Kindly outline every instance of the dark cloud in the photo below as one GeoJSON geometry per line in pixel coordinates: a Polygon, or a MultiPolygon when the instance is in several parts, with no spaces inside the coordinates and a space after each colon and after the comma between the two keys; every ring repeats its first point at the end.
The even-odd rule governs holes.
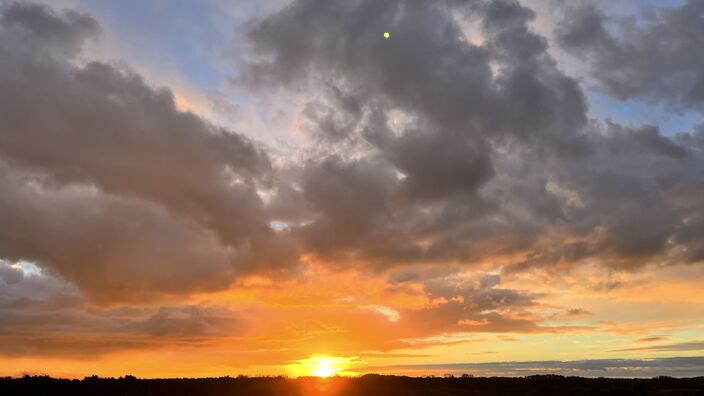
{"type": "MultiPolygon", "coordinates": [[[[338,106],[340,111],[359,114],[371,106],[385,110],[395,109],[417,117],[429,134],[447,136],[498,135],[502,133],[521,134],[529,138],[531,133],[569,133],[575,126],[584,122],[584,100],[576,82],[562,75],[545,53],[546,43],[525,26],[533,12],[512,1],[502,1],[479,7],[468,2],[462,6],[475,11],[476,16],[484,21],[486,33],[491,39],[485,46],[476,46],[467,41],[454,18],[458,8],[451,2],[392,1],[381,3],[369,1],[354,1],[343,7],[310,0],[300,0],[252,26],[250,36],[257,49],[271,61],[261,61],[244,73],[244,80],[256,84],[299,84],[303,81],[312,80],[334,86],[336,102],[341,97],[353,98],[352,104],[338,106]],[[381,40],[379,31],[394,31],[394,40],[381,40]],[[493,72],[491,62],[496,62],[501,69],[493,72]],[[537,43],[526,50],[525,40],[537,43]]],[[[435,147],[448,147],[447,142],[435,147]]]]}
{"type": "Polygon", "coordinates": [[[88,187],[68,187],[44,186],[36,175],[21,175],[6,166],[0,165],[0,182],[5,188],[0,200],[0,213],[4,221],[0,233],[0,248],[4,257],[17,260],[24,259],[34,260],[72,281],[90,296],[98,300],[139,300],[163,293],[177,293],[225,287],[234,269],[230,262],[235,256],[219,243],[214,233],[184,218],[171,216],[161,207],[146,201],[104,194],[88,187]],[[163,282],[168,273],[169,282],[163,282]]]}
{"type": "Polygon", "coordinates": [[[77,58],[85,41],[94,38],[100,29],[90,16],[72,11],[58,13],[44,6],[10,3],[0,7],[0,109],[0,171],[4,186],[0,207],[4,219],[1,229],[0,258],[34,260],[70,279],[90,295],[104,300],[139,298],[164,292],[178,293],[196,289],[224,288],[235,273],[268,268],[282,268],[295,261],[295,249],[282,234],[276,234],[268,227],[268,216],[256,188],[270,186],[272,175],[268,157],[253,142],[238,134],[212,125],[193,114],[177,110],[170,90],[149,88],[138,74],[103,63],[90,62],[82,66],[77,58]]]}
{"type": "Polygon", "coordinates": [[[67,278],[96,300],[133,299],[224,288],[237,273],[289,269],[300,248],[340,263],[366,261],[380,268],[407,263],[477,263],[491,257],[510,271],[598,258],[610,266],[633,267],[665,257],[694,262],[701,260],[702,201],[697,199],[704,161],[701,131],[667,138],[655,127],[625,127],[611,123],[601,124],[587,120],[585,98],[577,82],[561,72],[547,51],[548,43],[528,27],[535,14],[515,1],[480,2],[350,1],[343,8],[312,0],[299,0],[250,25],[250,39],[264,60],[250,64],[241,77],[261,89],[262,83],[313,90],[321,87],[324,94],[307,105],[306,114],[326,138],[319,142],[336,154],[309,159],[293,169],[274,170],[264,150],[244,136],[212,125],[195,115],[178,111],[169,90],[150,88],[136,73],[99,62],[78,63],[82,44],[98,35],[99,27],[90,16],[70,11],[57,13],[43,6],[11,4],[2,7],[0,84],[2,178],[7,188],[0,209],[5,217],[0,255],[9,260],[31,259],[67,278]],[[459,21],[478,22],[485,40],[480,46],[466,40],[459,21]],[[259,189],[275,190],[274,198],[264,203],[259,189]],[[283,222],[278,233],[269,228],[271,220],[283,222]],[[392,39],[382,40],[377,32],[394,31],[392,39]],[[21,225],[26,232],[19,236],[12,231],[21,225]],[[168,272],[170,282],[159,281],[168,272]]]}
{"type": "Polygon", "coordinates": [[[558,41],[562,47],[588,63],[591,69],[591,75],[610,94],[620,99],[643,99],[667,104],[680,109],[704,110],[704,57],[698,49],[704,45],[704,25],[702,19],[704,4],[697,0],[687,0],[680,6],[660,10],[648,20],[638,21],[635,17],[616,19],[608,18],[605,13],[593,6],[584,7],[570,10],[558,30],[558,41]]]}
{"type": "Polygon", "coordinates": [[[306,167],[303,176],[303,194],[317,215],[313,222],[302,227],[297,231],[303,238],[305,246],[310,250],[330,258],[344,259],[350,255],[361,250],[363,257],[376,261],[382,258],[413,261],[421,259],[422,252],[407,236],[394,229],[394,225],[403,220],[391,211],[387,202],[390,188],[398,181],[391,168],[372,160],[344,161],[340,158],[330,157],[321,162],[306,167]]]}
{"type": "MultiPolygon", "coordinates": [[[[367,172],[373,179],[389,173],[384,183],[371,179],[368,183],[380,186],[369,194],[377,197],[374,210],[359,213],[346,209],[358,224],[352,225],[340,217],[326,219],[328,228],[338,220],[337,233],[323,232],[327,236],[341,235],[341,240],[350,241],[339,229],[370,230],[367,241],[379,241],[379,229],[367,226],[371,222],[385,220],[386,228],[395,231],[382,233],[404,245],[395,250],[357,244],[353,247],[364,255],[392,261],[445,259],[467,253],[468,247],[456,246],[458,237],[448,235],[436,239],[435,232],[452,233],[450,222],[469,216],[477,218],[495,206],[479,197],[479,190],[494,174],[492,144],[507,139],[533,140],[533,134],[568,135],[585,122],[583,99],[576,82],[560,74],[545,52],[546,44],[524,26],[533,13],[512,1],[494,5],[463,4],[461,9],[475,10],[484,20],[488,34],[493,37],[489,45],[480,47],[467,42],[454,18],[456,3],[384,2],[354,1],[341,8],[314,1],[298,1],[251,27],[250,36],[259,51],[274,60],[253,64],[244,74],[246,81],[256,84],[314,84],[332,92],[323,112],[311,110],[320,130],[335,136],[356,139],[360,147],[373,145],[379,157],[350,162],[348,158],[330,158],[308,164],[306,175],[324,172],[332,161],[351,168],[365,161],[376,164],[377,171],[367,172]],[[525,37],[536,43],[534,50],[518,53],[512,50],[523,46],[525,37]],[[375,31],[394,31],[394,40],[380,40],[375,31]],[[418,239],[439,240],[428,248],[417,245],[418,239]],[[495,75],[491,62],[499,63],[502,70],[495,75]]],[[[318,210],[326,194],[302,191],[318,210]]],[[[323,250],[326,243],[308,231],[306,241],[315,249],[323,250]]],[[[340,201],[332,199],[326,206],[338,206],[340,201]]],[[[322,226],[321,220],[308,227],[322,226]]],[[[356,198],[351,206],[364,201],[356,198]]]]}
{"type": "Polygon", "coordinates": [[[300,233],[307,248],[332,258],[335,252],[385,265],[422,262],[480,262],[489,258],[506,265],[507,271],[559,265],[565,268],[592,258],[613,267],[632,268],[667,258],[695,262],[701,259],[696,243],[701,240],[697,210],[679,201],[699,186],[704,158],[698,132],[668,138],[654,126],[625,126],[588,120],[585,97],[577,81],[562,73],[548,52],[548,42],[529,27],[535,13],[514,1],[477,2],[351,1],[340,7],[316,0],[298,0],[250,26],[250,39],[262,58],[248,65],[241,80],[258,89],[282,86],[311,94],[317,111],[306,110],[316,127],[315,134],[331,137],[321,141],[335,156],[308,160],[302,177],[293,177],[293,183],[303,186],[294,201],[306,200],[312,213],[300,233]],[[460,22],[479,24],[484,41],[479,45],[466,40],[460,22]],[[380,39],[382,31],[393,31],[392,39],[380,39]]]}
{"type": "MultiPolygon", "coordinates": [[[[88,38],[97,35],[100,31],[99,25],[91,16],[68,9],[59,15],[42,5],[34,4],[2,3],[2,13],[0,20],[5,38],[2,43],[3,51],[17,51],[26,56],[34,56],[34,60],[39,60],[44,56],[50,56],[58,58],[75,55],[79,52],[84,41],[88,38]]],[[[2,66],[10,66],[9,62],[2,66]]]]}
{"type": "Polygon", "coordinates": [[[200,338],[211,335],[235,334],[238,329],[238,321],[233,313],[226,309],[220,308],[205,308],[198,306],[187,306],[183,307],[161,307],[147,318],[143,320],[133,321],[124,328],[131,333],[138,333],[147,334],[154,337],[177,338],[200,338]]]}
{"type": "Polygon", "coordinates": [[[20,281],[7,285],[0,282],[0,356],[44,356],[85,359],[120,351],[136,349],[146,350],[167,347],[171,345],[199,345],[239,333],[244,327],[238,313],[223,307],[207,305],[139,306],[118,306],[103,308],[92,305],[82,295],[81,291],[71,284],[28,264],[23,264],[18,267],[25,274],[20,281]]]}
{"type": "MultiPolygon", "coordinates": [[[[537,333],[564,332],[587,330],[585,328],[560,326],[556,327],[546,326],[541,323],[546,319],[539,311],[540,305],[538,301],[542,295],[526,290],[520,290],[502,287],[500,274],[480,274],[473,276],[454,271],[435,272],[431,271],[418,275],[418,283],[423,286],[423,291],[429,302],[428,306],[420,309],[408,309],[400,311],[400,323],[414,323],[414,337],[404,340],[408,347],[421,347],[435,344],[468,342],[468,335],[479,333],[511,332],[537,333]],[[445,339],[436,337],[439,333],[445,335],[445,339]]],[[[403,283],[394,287],[404,288],[403,283]]]]}

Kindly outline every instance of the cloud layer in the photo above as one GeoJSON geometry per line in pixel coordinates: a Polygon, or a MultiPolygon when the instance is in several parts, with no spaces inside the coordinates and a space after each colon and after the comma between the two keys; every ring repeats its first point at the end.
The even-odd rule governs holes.
{"type": "MultiPolygon", "coordinates": [[[[650,378],[660,376],[687,377],[697,377],[704,366],[704,361],[700,356],[690,358],[665,358],[649,360],[623,359],[610,359],[571,361],[547,361],[479,363],[415,366],[404,367],[407,369],[422,372],[432,372],[440,374],[457,374],[470,372],[477,376],[506,376],[517,377],[535,375],[535,373],[551,374],[569,376],[595,377],[636,378],[650,378]]],[[[378,370],[384,370],[381,366],[378,370]]]]}
{"type": "Polygon", "coordinates": [[[311,101],[306,109],[321,143],[335,154],[304,162],[301,180],[293,180],[313,211],[312,221],[298,229],[307,249],[338,261],[342,253],[367,262],[395,265],[417,262],[480,263],[489,259],[517,269],[563,264],[570,267],[586,259],[619,268],[668,261],[700,262],[699,200],[690,195],[701,188],[702,151],[700,130],[665,137],[655,125],[627,126],[588,119],[585,96],[577,81],[561,72],[547,51],[548,43],[528,26],[535,13],[515,2],[390,2],[352,1],[343,8],[310,0],[299,0],[252,26],[250,36],[264,60],[252,63],[241,79],[255,86],[297,86],[307,91],[328,93],[311,101]],[[474,44],[464,35],[461,24],[475,24],[482,33],[482,44],[474,44]],[[394,40],[379,40],[377,31],[395,31],[394,40]]]}
{"type": "Polygon", "coordinates": [[[217,289],[225,287],[234,274],[256,269],[279,268],[295,261],[294,250],[269,228],[264,205],[255,188],[271,183],[271,167],[266,154],[244,136],[214,126],[195,115],[177,110],[170,90],[149,88],[138,74],[96,61],[77,66],[81,45],[98,34],[98,23],[89,16],[71,11],[57,13],[43,6],[14,4],[3,5],[0,35],[0,51],[4,60],[0,74],[0,98],[2,110],[0,145],[2,183],[5,188],[0,207],[3,219],[0,257],[11,260],[30,260],[55,270],[77,284],[92,297],[107,299],[136,299],[158,292],[184,293],[196,289],[217,289]]]}
{"type": "Polygon", "coordinates": [[[702,23],[704,4],[695,0],[687,0],[679,7],[653,12],[642,24],[633,18],[610,20],[601,9],[590,6],[570,10],[558,32],[558,39],[563,48],[584,60],[591,68],[591,74],[609,94],[623,100],[633,98],[665,103],[676,109],[693,109],[701,112],[704,108],[704,57],[693,48],[700,48],[703,44],[704,27],[702,23]]]}

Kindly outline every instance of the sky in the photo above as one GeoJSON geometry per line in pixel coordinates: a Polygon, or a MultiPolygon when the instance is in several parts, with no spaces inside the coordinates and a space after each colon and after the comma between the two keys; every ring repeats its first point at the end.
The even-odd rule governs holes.
{"type": "Polygon", "coordinates": [[[58,0],[0,3],[0,375],[187,377],[250,375],[470,374],[519,376],[537,373],[615,377],[692,376],[704,373],[704,54],[704,1],[413,0],[174,0],[130,1],[58,0]]]}

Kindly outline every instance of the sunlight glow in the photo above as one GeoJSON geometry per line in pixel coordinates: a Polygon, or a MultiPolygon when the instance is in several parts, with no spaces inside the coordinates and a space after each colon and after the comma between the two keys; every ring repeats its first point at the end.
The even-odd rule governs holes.
{"type": "Polygon", "coordinates": [[[314,355],[309,358],[297,361],[289,365],[289,369],[297,376],[309,376],[322,377],[322,378],[334,376],[342,372],[347,364],[349,359],[339,357],[335,357],[320,355],[314,355]]]}
{"type": "Polygon", "coordinates": [[[336,370],[329,363],[321,362],[314,368],[313,373],[313,375],[319,377],[328,377],[334,374],[336,370]]]}

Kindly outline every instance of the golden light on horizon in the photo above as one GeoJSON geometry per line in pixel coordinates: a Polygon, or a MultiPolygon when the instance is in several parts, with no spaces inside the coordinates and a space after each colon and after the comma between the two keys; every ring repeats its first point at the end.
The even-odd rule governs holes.
{"type": "Polygon", "coordinates": [[[314,355],[308,358],[296,361],[289,365],[289,370],[296,376],[312,376],[324,378],[330,377],[338,374],[344,371],[349,362],[349,358],[338,357],[323,355],[314,355]]]}
{"type": "Polygon", "coordinates": [[[335,369],[330,363],[326,362],[319,362],[316,366],[313,371],[313,375],[319,377],[329,377],[333,375],[336,371],[335,369]]]}

